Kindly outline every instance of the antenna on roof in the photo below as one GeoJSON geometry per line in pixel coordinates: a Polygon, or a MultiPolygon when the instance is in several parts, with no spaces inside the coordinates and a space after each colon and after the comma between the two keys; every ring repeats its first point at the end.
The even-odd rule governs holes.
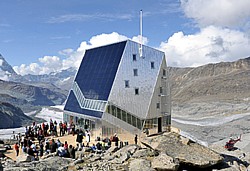
{"type": "Polygon", "coordinates": [[[143,56],[142,51],[142,45],[143,41],[142,32],[142,19],[143,13],[141,9],[140,12],[140,45],[139,49],[140,57],[142,57],[143,56]]]}

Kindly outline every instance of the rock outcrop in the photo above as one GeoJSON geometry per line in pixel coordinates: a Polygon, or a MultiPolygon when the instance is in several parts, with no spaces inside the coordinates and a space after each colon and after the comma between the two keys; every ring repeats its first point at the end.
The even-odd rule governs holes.
{"type": "MultiPolygon", "coordinates": [[[[217,164],[222,163],[223,159],[219,154],[205,147],[182,138],[181,136],[175,133],[164,133],[164,134],[151,137],[146,137],[142,142],[147,146],[142,148],[142,147],[133,144],[125,146],[119,149],[112,147],[108,150],[101,153],[97,153],[82,151],[77,151],[78,155],[76,160],[50,155],[45,156],[39,161],[33,161],[29,162],[25,156],[20,158],[17,162],[7,160],[3,162],[4,171],[30,170],[29,171],[37,170],[36,171],[52,170],[51,171],[57,170],[61,171],[74,170],[91,170],[95,171],[104,170],[113,170],[146,171],[144,170],[151,171],[163,170],[176,171],[185,168],[185,166],[192,167],[192,170],[198,170],[210,167],[215,167],[217,164]]],[[[220,170],[224,168],[220,166],[220,170]]],[[[246,165],[239,166],[240,168],[246,165]]],[[[224,166],[228,168],[228,165],[224,166]]]]}
{"type": "Polygon", "coordinates": [[[222,162],[223,158],[220,154],[213,151],[208,148],[196,143],[191,141],[187,142],[188,141],[183,141],[183,137],[176,133],[170,132],[168,133],[163,133],[165,134],[149,137],[147,137],[142,140],[142,143],[148,147],[152,148],[154,150],[158,151],[171,157],[175,160],[180,162],[180,164],[186,165],[199,168],[207,168],[222,162]]]}

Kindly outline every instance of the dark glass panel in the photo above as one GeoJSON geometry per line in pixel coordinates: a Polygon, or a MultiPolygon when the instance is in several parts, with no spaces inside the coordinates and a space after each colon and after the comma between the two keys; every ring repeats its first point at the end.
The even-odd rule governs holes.
{"type": "Polygon", "coordinates": [[[117,108],[117,118],[121,119],[121,109],[117,108]]]}
{"type": "Polygon", "coordinates": [[[65,106],[64,110],[76,113],[87,115],[100,118],[102,117],[102,112],[95,111],[84,109],[81,108],[73,92],[71,90],[70,93],[66,103],[65,106]]]}
{"type": "Polygon", "coordinates": [[[105,46],[94,48],[86,51],[83,59],[75,79],[81,90],[86,98],[103,100],[107,100],[114,80],[120,60],[126,44],[126,41],[122,42],[105,46]],[[105,87],[105,89],[102,88],[105,87]],[[100,86],[97,85],[102,85],[100,86]]]}
{"type": "Polygon", "coordinates": [[[127,113],[124,111],[122,111],[122,120],[126,122],[127,122],[127,113]]]}

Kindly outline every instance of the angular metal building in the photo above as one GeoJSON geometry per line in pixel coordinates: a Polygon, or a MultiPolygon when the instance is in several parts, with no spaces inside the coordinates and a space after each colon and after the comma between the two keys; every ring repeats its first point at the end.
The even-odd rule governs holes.
{"type": "Polygon", "coordinates": [[[142,56],[140,53],[140,44],[129,40],[124,41],[91,49],[86,51],[74,80],[65,105],[63,119],[69,123],[72,122],[83,128],[98,131],[98,136],[105,137],[117,133],[123,133],[123,131],[133,134],[139,134],[146,129],[153,133],[170,130],[171,120],[171,104],[169,83],[167,66],[164,52],[155,49],[147,46],[142,45],[142,56]]]}

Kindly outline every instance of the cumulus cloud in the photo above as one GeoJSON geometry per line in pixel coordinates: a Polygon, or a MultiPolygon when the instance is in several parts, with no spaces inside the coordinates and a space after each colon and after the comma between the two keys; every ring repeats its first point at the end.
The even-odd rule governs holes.
{"type": "Polygon", "coordinates": [[[211,26],[207,26],[209,27],[202,28],[200,32],[192,35],[186,35],[182,32],[179,32],[172,35],[166,42],[162,42],[160,46],[161,50],[165,51],[169,66],[177,66],[181,67],[192,66],[198,66],[210,63],[215,63],[223,61],[232,61],[241,58],[249,56],[250,53],[249,44],[250,46],[249,39],[244,33],[239,31],[222,28],[211,26]]]}
{"type": "Polygon", "coordinates": [[[207,1],[203,0],[181,0],[181,5],[186,16],[195,20],[195,21],[199,26],[203,27],[211,25],[217,26],[228,27],[234,27],[243,26],[247,24],[250,16],[250,1],[248,0],[211,0],[207,1]]]}
{"type": "MultiPolygon", "coordinates": [[[[41,58],[39,58],[39,63],[32,63],[29,65],[22,64],[21,66],[14,66],[13,68],[17,73],[21,75],[34,74],[38,75],[45,74],[49,74],[49,73],[58,71],[72,67],[74,68],[78,68],[83,57],[86,49],[88,49],[100,46],[117,42],[129,39],[129,38],[123,35],[121,35],[115,32],[108,34],[102,34],[94,36],[88,41],[85,41],[81,42],[80,46],[75,50],[71,49],[66,49],[59,51],[59,55],[63,55],[66,59],[61,59],[60,57],[56,56],[45,56],[41,58]]],[[[143,38],[143,42],[147,42],[147,38],[143,38]]],[[[132,38],[136,40],[136,37],[132,38]]]]}

